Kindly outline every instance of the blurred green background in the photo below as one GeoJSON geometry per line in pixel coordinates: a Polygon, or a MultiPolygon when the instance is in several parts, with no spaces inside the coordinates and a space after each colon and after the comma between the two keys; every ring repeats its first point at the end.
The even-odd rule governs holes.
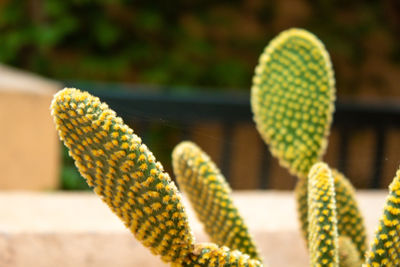
{"type": "MultiPolygon", "coordinates": [[[[0,62],[34,72],[58,80],[84,80],[163,85],[163,88],[179,88],[176,90],[190,90],[191,86],[224,90],[249,90],[254,67],[262,50],[273,36],[285,29],[292,27],[306,28],[322,39],[331,55],[335,69],[339,98],[400,98],[400,67],[400,2],[395,0],[374,1],[288,0],[283,1],[245,0],[215,1],[166,1],[158,0],[148,1],[74,0],[70,1],[50,0],[4,1],[0,2],[0,62]]],[[[63,188],[70,189],[87,188],[76,172],[69,157],[64,153],[63,188]]]]}
{"type": "Polygon", "coordinates": [[[249,0],[223,1],[191,1],[177,0],[172,2],[159,0],[149,1],[74,0],[70,1],[52,0],[3,1],[0,5],[0,61],[56,79],[74,79],[145,83],[179,86],[193,85],[217,88],[248,89],[256,62],[260,53],[269,40],[279,32],[290,27],[303,27],[313,32],[323,40],[332,56],[340,89],[339,93],[347,95],[400,95],[393,87],[390,77],[400,62],[400,2],[395,0],[373,1],[290,0],[280,1],[249,0]]]}

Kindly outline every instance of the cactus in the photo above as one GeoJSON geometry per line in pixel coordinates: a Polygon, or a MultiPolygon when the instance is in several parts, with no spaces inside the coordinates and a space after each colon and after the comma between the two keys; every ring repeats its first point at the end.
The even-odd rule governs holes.
{"type": "Polygon", "coordinates": [[[338,232],[338,224],[335,213],[340,209],[335,203],[335,189],[334,178],[327,165],[322,163],[316,163],[310,171],[308,183],[308,237],[310,256],[310,261],[313,266],[335,266],[348,267],[363,266],[367,267],[392,266],[400,266],[400,238],[399,234],[400,224],[400,169],[398,170],[394,179],[389,188],[390,192],[385,205],[383,214],[381,218],[376,232],[376,236],[371,244],[371,249],[366,255],[366,263],[364,266],[360,256],[359,249],[351,238],[344,235],[337,238],[338,232]]]}
{"type": "MultiPolygon", "coordinates": [[[[355,194],[354,189],[350,182],[339,172],[333,169],[332,174],[334,180],[335,194],[335,199],[337,210],[338,233],[341,236],[350,238],[356,247],[359,255],[364,255],[366,252],[366,230],[362,216],[355,199],[355,194]]],[[[301,179],[296,186],[296,194],[298,206],[297,208],[304,238],[307,240],[308,232],[308,221],[307,186],[307,180],[301,179]]]]}
{"type": "MultiPolygon", "coordinates": [[[[271,153],[278,158],[280,163],[292,173],[300,178],[295,190],[303,236],[308,240],[308,182],[305,178],[309,172],[312,165],[321,160],[327,145],[327,139],[334,109],[335,91],[335,84],[329,55],[320,40],[309,32],[299,29],[291,29],[283,32],[269,43],[261,57],[255,71],[251,96],[251,103],[257,128],[265,142],[270,146],[271,153]]],[[[366,233],[364,223],[355,199],[351,183],[339,172],[333,171],[334,182],[336,190],[335,201],[338,208],[337,212],[338,230],[340,236],[348,236],[356,246],[360,255],[364,255],[366,251],[366,233]]]]}
{"type": "Polygon", "coordinates": [[[192,142],[182,142],[173,150],[173,168],[178,183],[187,194],[201,222],[204,224],[206,232],[210,235],[212,241],[221,246],[226,246],[240,251],[255,259],[260,259],[255,244],[250,236],[246,225],[241,217],[230,196],[231,189],[217,167],[203,151],[192,142]]]}
{"type": "Polygon", "coordinates": [[[216,245],[206,246],[194,243],[194,238],[183,206],[181,202],[181,196],[175,185],[159,163],[137,135],[110,109],[96,97],[76,89],[64,89],[56,94],[51,105],[52,113],[60,138],[68,148],[78,170],[95,192],[125,224],[135,236],[139,240],[155,254],[160,256],[163,261],[170,262],[175,266],[216,266],[220,263],[226,261],[228,266],[238,266],[242,267],[261,266],[260,262],[246,255],[234,250],[232,251],[225,247],[220,248],[216,245]]]}
{"type": "Polygon", "coordinates": [[[337,220],[336,212],[335,193],[333,177],[331,171],[327,165],[322,163],[316,163],[311,169],[309,173],[308,186],[308,219],[309,223],[308,230],[308,236],[310,259],[311,266],[326,266],[339,267],[338,239],[337,220]]]}
{"type": "Polygon", "coordinates": [[[386,201],[383,214],[379,222],[379,225],[374,239],[371,245],[371,249],[367,254],[366,267],[385,266],[400,266],[400,239],[399,235],[400,225],[400,168],[396,174],[393,181],[389,187],[389,195],[386,201]]]}
{"type": "Polygon", "coordinates": [[[271,41],[260,58],[259,63],[255,70],[251,92],[251,104],[257,128],[265,142],[269,145],[272,154],[278,158],[281,165],[287,167],[292,174],[305,178],[313,164],[320,160],[325,150],[327,144],[326,139],[332,119],[333,105],[335,98],[334,78],[329,56],[321,42],[313,35],[305,30],[297,29],[291,29],[283,32],[277,37],[271,41]]]}
{"type": "Polygon", "coordinates": [[[152,253],[161,255],[163,260],[168,262],[177,260],[188,255],[193,244],[193,236],[181,201],[181,197],[168,174],[163,171],[163,167],[130,128],[123,124],[122,119],[116,117],[114,112],[97,98],[75,89],[66,89],[55,95],[51,108],[59,135],[67,147],[79,171],[93,189],[144,245],[151,248],[152,253]]]}
{"type": "MultiPolygon", "coordinates": [[[[140,139],[105,103],[85,92],[75,89],[64,89],[56,94],[51,105],[52,113],[60,137],[64,142],[79,171],[90,186],[141,242],[164,261],[176,267],[204,267],[208,266],[241,267],[262,267],[260,256],[245,224],[230,196],[231,189],[217,167],[199,147],[190,142],[182,142],[173,151],[173,167],[178,181],[186,192],[206,230],[214,243],[195,243],[179,191],[161,165],[140,139]]],[[[289,171],[299,177],[296,192],[300,222],[307,243],[311,265],[323,267],[392,266],[400,266],[400,169],[389,188],[390,192],[370,251],[366,253],[366,239],[364,223],[355,199],[353,186],[342,174],[321,161],[325,149],[333,111],[334,91],[334,81],[329,57],[322,44],[315,36],[303,30],[293,29],[282,33],[267,47],[256,70],[251,100],[257,127],[272,152],[289,171]],[[367,255],[364,263],[362,255],[367,255]]]]}
{"type": "Polygon", "coordinates": [[[300,224],[301,231],[304,238],[308,246],[308,196],[307,191],[308,187],[308,183],[307,179],[300,179],[297,183],[295,189],[295,193],[297,208],[298,217],[300,224]]]}

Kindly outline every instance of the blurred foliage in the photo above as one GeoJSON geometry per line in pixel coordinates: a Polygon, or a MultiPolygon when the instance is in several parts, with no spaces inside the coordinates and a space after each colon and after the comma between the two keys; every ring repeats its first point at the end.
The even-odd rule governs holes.
{"type": "Polygon", "coordinates": [[[66,1],[58,0],[39,0],[17,1],[0,1],[0,61],[58,79],[117,81],[182,86],[192,85],[217,88],[248,88],[259,55],[272,36],[289,27],[305,27],[319,36],[331,51],[336,69],[341,93],[359,94],[362,87],[377,94],[386,94],[390,84],[386,76],[400,60],[400,5],[398,1],[341,1],[326,0],[308,1],[304,0],[270,1],[256,0],[214,1],[198,0],[192,1],[176,0],[172,5],[169,1],[79,0],[66,1]]]}
{"type": "MultiPolygon", "coordinates": [[[[189,91],[191,86],[226,89],[249,89],[254,68],[260,54],[271,38],[281,31],[291,27],[303,27],[313,32],[322,39],[331,54],[336,74],[339,96],[400,96],[398,88],[400,81],[400,2],[395,0],[372,1],[316,0],[288,0],[284,1],[242,0],[221,1],[195,0],[191,1],[177,0],[172,2],[160,0],[146,1],[108,0],[29,0],[25,1],[3,0],[0,4],[0,62],[35,72],[58,80],[89,80],[163,85],[163,88],[178,88],[189,91]]],[[[62,174],[62,189],[87,189],[86,185],[79,176],[70,158],[64,154],[64,164],[62,174]]],[[[149,137],[149,145],[161,143],[167,134],[159,130],[149,137]]],[[[156,151],[163,161],[169,159],[169,151],[156,151]]]]}

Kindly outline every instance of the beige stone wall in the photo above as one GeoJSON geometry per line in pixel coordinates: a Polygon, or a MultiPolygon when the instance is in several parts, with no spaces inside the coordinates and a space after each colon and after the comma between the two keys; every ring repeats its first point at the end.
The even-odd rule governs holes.
{"type": "MultiPolygon", "coordinates": [[[[29,266],[42,267],[101,267],[170,266],[163,263],[139,243],[100,199],[92,193],[11,193],[0,192],[0,266],[15,267],[25,267],[29,266]],[[10,203],[2,206],[1,203],[10,203]]],[[[234,200],[242,214],[268,266],[283,266],[304,267],[309,266],[307,252],[304,241],[300,233],[297,217],[295,200],[292,192],[260,191],[233,193],[234,200]]],[[[361,209],[365,218],[370,240],[378,222],[387,193],[382,191],[370,192],[363,192],[357,194],[361,209]]],[[[185,200],[185,206],[188,211],[190,223],[198,242],[208,241],[201,224],[197,221],[193,212],[185,200]]]]}
{"type": "Polygon", "coordinates": [[[45,79],[0,65],[0,168],[1,172],[0,177],[0,190],[44,190],[55,189],[58,185],[60,152],[59,154],[59,143],[56,134],[55,128],[51,118],[49,108],[53,94],[60,88],[59,84],[45,79]]]}

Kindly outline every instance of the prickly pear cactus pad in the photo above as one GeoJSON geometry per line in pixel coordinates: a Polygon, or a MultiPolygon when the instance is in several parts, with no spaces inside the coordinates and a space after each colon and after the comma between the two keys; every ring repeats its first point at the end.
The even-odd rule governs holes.
{"type": "Polygon", "coordinates": [[[206,153],[201,150],[198,146],[191,142],[182,142],[173,150],[173,168],[177,181],[180,186],[188,196],[200,221],[204,224],[205,230],[216,244],[238,250],[248,255],[252,258],[256,259],[260,258],[255,245],[248,231],[247,227],[234,204],[230,196],[231,189],[218,169],[206,153]]]}
{"type": "Polygon", "coordinates": [[[355,246],[358,251],[359,255],[365,255],[367,247],[367,238],[366,229],[363,217],[357,203],[355,194],[355,190],[350,182],[343,174],[336,170],[332,168],[332,174],[334,179],[335,191],[335,196],[337,211],[338,231],[340,236],[348,236],[355,246]]]}
{"type": "Polygon", "coordinates": [[[371,251],[367,253],[366,267],[385,266],[400,266],[400,238],[399,234],[400,226],[400,170],[399,168],[393,181],[389,187],[389,195],[386,201],[383,214],[379,222],[378,228],[376,232],[376,235],[371,245],[371,251]]]}
{"type": "MultiPolygon", "coordinates": [[[[335,192],[335,198],[337,210],[337,214],[338,232],[340,236],[348,236],[358,250],[359,255],[365,255],[366,251],[366,227],[361,213],[355,198],[355,191],[353,187],[346,177],[337,170],[333,169],[332,174],[334,180],[335,192]]],[[[297,207],[303,234],[306,240],[308,236],[308,215],[307,180],[300,179],[297,184],[295,193],[297,200],[298,207],[297,207]]]]}
{"type": "Polygon", "coordinates": [[[323,163],[316,163],[310,170],[308,182],[308,218],[309,224],[308,237],[310,260],[311,266],[315,266],[338,267],[339,262],[338,247],[338,238],[336,212],[334,183],[331,171],[327,165],[323,163]]]}
{"type": "Polygon", "coordinates": [[[325,150],[334,107],[335,93],[333,72],[329,56],[323,44],[316,36],[302,29],[291,29],[281,33],[270,42],[259,59],[259,63],[255,70],[251,92],[251,104],[257,128],[265,142],[269,145],[272,154],[279,159],[280,164],[288,168],[291,173],[303,178],[307,177],[308,171],[315,162],[319,161],[325,150]]]}
{"type": "Polygon", "coordinates": [[[169,262],[179,261],[191,252],[193,244],[193,238],[184,209],[181,203],[181,197],[168,174],[164,172],[162,166],[139,138],[105,103],[101,103],[98,98],[76,89],[65,89],[55,94],[51,107],[53,117],[60,137],[68,148],[69,152],[81,174],[93,189],[144,245],[150,248],[153,253],[161,255],[163,260],[169,262]]]}
{"type": "Polygon", "coordinates": [[[217,267],[221,266],[238,267],[259,267],[263,266],[261,262],[257,260],[251,258],[247,255],[242,253],[237,250],[231,250],[225,246],[221,247],[211,243],[202,243],[196,244],[193,251],[182,263],[171,265],[174,267],[182,266],[183,267],[217,267]]]}

